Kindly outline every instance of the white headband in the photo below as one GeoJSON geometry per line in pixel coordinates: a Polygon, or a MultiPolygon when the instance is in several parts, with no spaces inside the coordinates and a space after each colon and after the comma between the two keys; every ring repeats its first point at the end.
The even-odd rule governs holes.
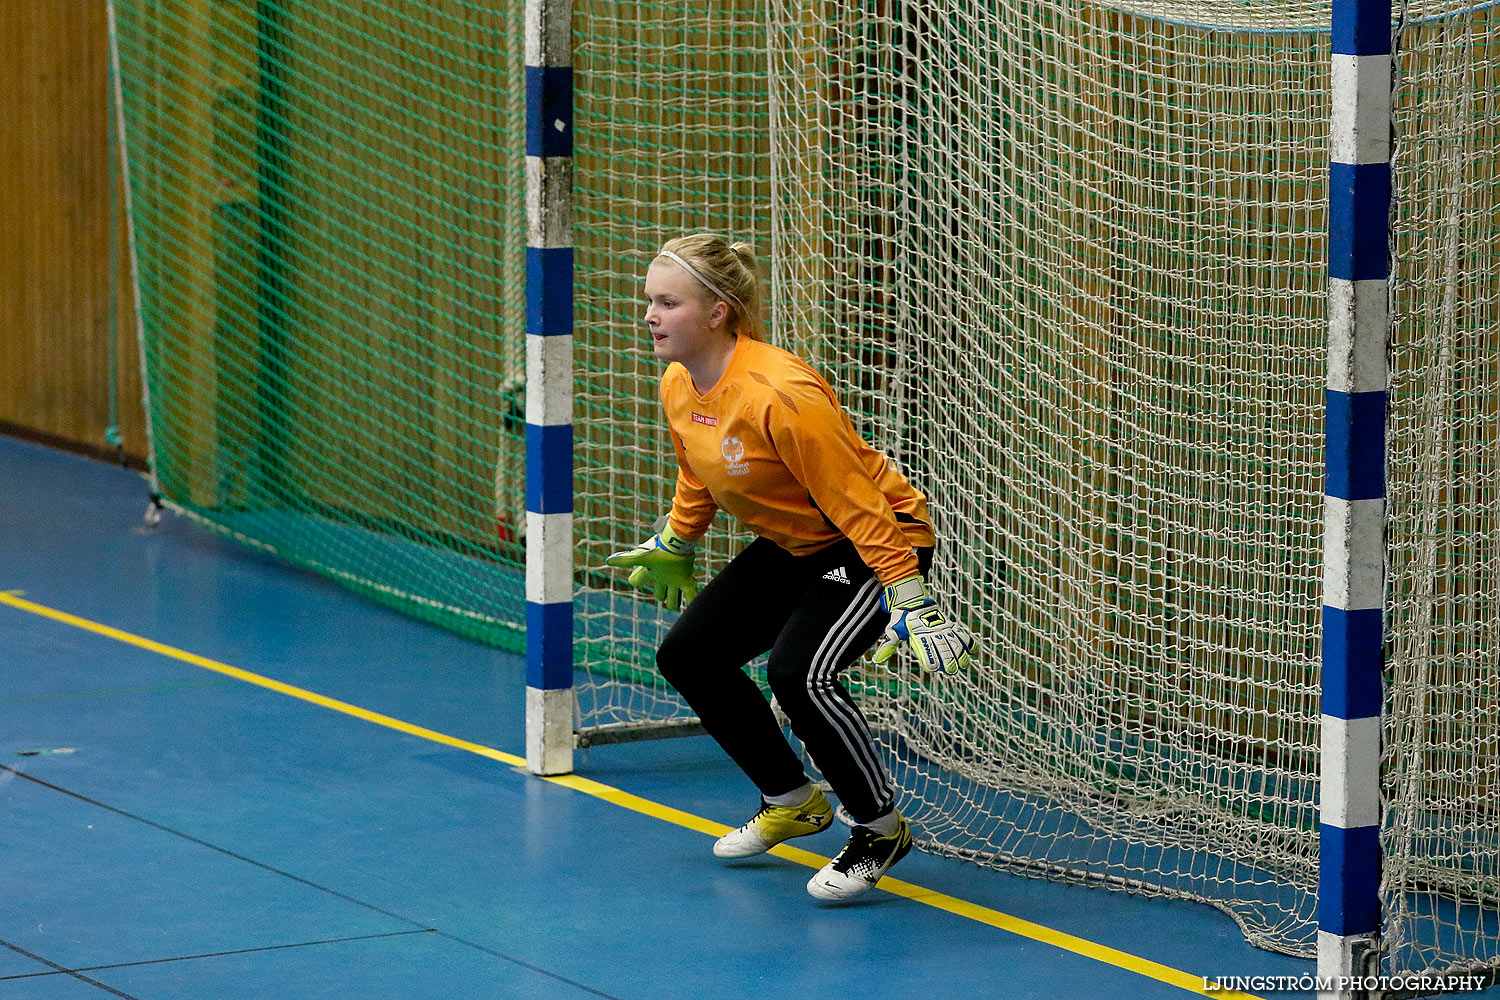
{"type": "Polygon", "coordinates": [[[733,303],[743,309],[742,303],[735,297],[723,291],[710,282],[682,258],[671,251],[663,250],[657,255],[669,258],[679,265],[706,288],[719,298],[733,303]]]}

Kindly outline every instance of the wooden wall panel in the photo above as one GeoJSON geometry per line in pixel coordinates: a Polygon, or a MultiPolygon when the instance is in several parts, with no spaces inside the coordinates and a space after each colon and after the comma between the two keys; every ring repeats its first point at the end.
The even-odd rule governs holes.
{"type": "MultiPolygon", "coordinates": [[[[89,450],[108,448],[111,326],[110,138],[107,25],[103,3],[3,0],[0,4],[0,419],[13,430],[67,442],[89,450]]],[[[119,424],[125,454],[139,459],[147,453],[134,319],[126,281],[115,312],[119,424]]],[[[118,268],[127,267],[122,224],[117,233],[118,268]]]]}

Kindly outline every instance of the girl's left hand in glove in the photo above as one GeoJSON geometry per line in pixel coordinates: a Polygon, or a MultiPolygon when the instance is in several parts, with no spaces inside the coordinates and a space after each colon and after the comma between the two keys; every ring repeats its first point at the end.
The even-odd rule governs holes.
{"type": "Polygon", "coordinates": [[[902,641],[908,642],[913,653],[925,671],[941,670],[950,675],[971,666],[970,652],[975,646],[974,635],[965,625],[951,620],[928,594],[921,575],[914,575],[884,588],[880,606],[892,616],[874,656],[875,663],[884,663],[892,657],[902,641]]]}

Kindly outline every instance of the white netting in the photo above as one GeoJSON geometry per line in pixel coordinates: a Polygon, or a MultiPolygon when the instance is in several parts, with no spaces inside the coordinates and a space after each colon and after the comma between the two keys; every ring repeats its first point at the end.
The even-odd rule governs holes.
{"type": "MultiPolygon", "coordinates": [[[[932,497],[940,541],[935,580],[984,640],[979,670],[950,680],[865,673],[866,704],[880,720],[905,797],[929,847],[991,863],[1202,898],[1230,910],[1257,944],[1308,953],[1317,857],[1316,811],[1323,305],[1328,37],[1302,30],[1221,31],[1079,3],[986,4],[846,3],[773,5],[772,69],[778,224],[775,257],[779,313],[819,359],[870,433],[932,497]]],[[[1235,4],[1240,20],[1269,18],[1235,4]]]]}
{"type": "MultiPolygon", "coordinates": [[[[641,287],[646,267],[666,238],[700,230],[728,233],[765,246],[769,212],[764,17],[758,2],[719,3],[579,1],[574,12],[576,161],[575,180],[576,299],[575,504],[581,588],[576,606],[582,640],[576,660],[590,678],[578,688],[583,729],[691,719],[691,712],[654,672],[654,652],[672,617],[621,585],[618,571],[604,569],[602,559],[651,535],[654,521],[670,507],[676,466],[656,395],[661,369],[645,336],[641,287]]],[[[726,530],[722,517],[699,559],[709,573],[744,541],[726,530]]]]}
{"type": "Polygon", "coordinates": [[[1388,667],[1382,905],[1387,968],[1430,971],[1500,966],[1500,479],[1500,206],[1495,198],[1500,140],[1500,9],[1450,4],[1410,9],[1398,38],[1396,119],[1391,420],[1389,427],[1389,528],[1388,667]]]}
{"type": "MultiPolygon", "coordinates": [[[[640,535],[669,500],[672,469],[655,402],[656,366],[640,347],[638,287],[649,254],[666,236],[701,228],[752,238],[771,251],[774,338],[815,361],[840,391],[861,430],[931,494],[940,540],[935,585],[983,637],[979,669],[951,680],[864,670],[853,679],[880,731],[925,846],[989,864],[1208,901],[1234,915],[1257,945],[1311,955],[1318,860],[1317,810],[1330,11],[1327,3],[975,3],[902,0],[776,0],[709,11],[683,4],[583,5],[577,20],[580,290],[580,551],[589,565],[640,535]]],[[[1455,968],[1496,962],[1496,638],[1497,305],[1493,14],[1449,3],[1409,14],[1399,53],[1391,483],[1392,542],[1385,894],[1389,970],[1455,968]]],[[[584,725],[685,716],[648,667],[664,621],[607,578],[586,572],[584,725]]],[[[719,526],[710,568],[738,546],[719,526]]]]}

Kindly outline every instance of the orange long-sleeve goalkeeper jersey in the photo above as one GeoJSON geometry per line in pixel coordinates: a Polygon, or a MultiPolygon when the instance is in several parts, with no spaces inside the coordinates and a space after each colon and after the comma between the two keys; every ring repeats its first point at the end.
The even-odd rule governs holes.
{"type": "Polygon", "coordinates": [[[794,555],[807,555],[847,536],[882,583],[891,584],[919,572],[914,547],[935,544],[926,499],[887,458],[860,437],[827,382],[807,364],[785,350],[741,336],[723,377],[701,397],[683,365],[671,363],[661,381],[661,395],[680,469],[669,520],[673,532],[688,541],[703,535],[718,508],[726,511],[758,535],[770,539],[794,555]]]}

